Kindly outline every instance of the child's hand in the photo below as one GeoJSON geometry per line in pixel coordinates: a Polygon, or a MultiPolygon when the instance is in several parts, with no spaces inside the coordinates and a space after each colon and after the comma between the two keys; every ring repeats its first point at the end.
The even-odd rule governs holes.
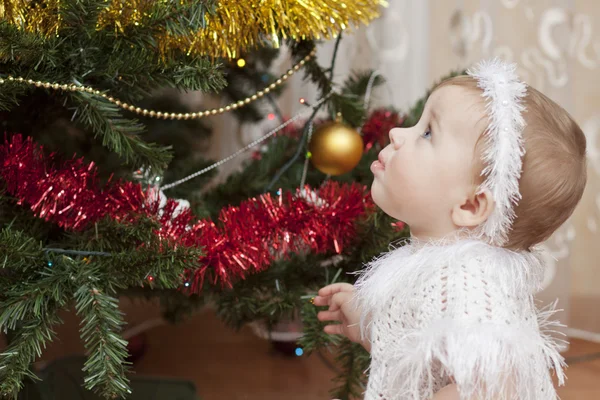
{"type": "Polygon", "coordinates": [[[340,322],[340,324],[332,324],[325,326],[324,331],[329,334],[336,334],[345,336],[353,342],[362,343],[359,324],[360,323],[361,311],[355,305],[351,303],[355,290],[352,284],[345,283],[336,283],[325,287],[319,290],[318,295],[314,299],[315,306],[329,306],[329,310],[318,312],[318,319],[321,321],[333,321],[340,322]]]}

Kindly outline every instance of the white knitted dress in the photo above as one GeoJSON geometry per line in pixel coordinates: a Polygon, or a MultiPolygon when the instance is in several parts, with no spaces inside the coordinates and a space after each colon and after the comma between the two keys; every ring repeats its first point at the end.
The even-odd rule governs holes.
{"type": "Polygon", "coordinates": [[[358,280],[356,298],[363,311],[362,331],[372,342],[372,358],[365,400],[427,400],[443,387],[453,382],[457,384],[462,400],[548,400],[557,398],[549,370],[554,369],[562,385],[564,360],[558,352],[560,341],[553,340],[550,329],[556,325],[548,320],[553,310],[537,311],[532,295],[539,290],[543,274],[543,266],[537,254],[511,251],[474,240],[463,240],[452,244],[410,244],[389,252],[371,263],[358,280]]]}

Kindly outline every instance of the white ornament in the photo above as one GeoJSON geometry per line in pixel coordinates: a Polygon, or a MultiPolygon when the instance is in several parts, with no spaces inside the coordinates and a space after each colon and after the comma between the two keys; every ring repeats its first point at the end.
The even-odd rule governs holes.
{"type": "Polygon", "coordinates": [[[158,202],[158,207],[161,216],[162,214],[162,210],[165,206],[167,202],[167,197],[161,189],[157,186],[155,186],[150,188],[147,192],[147,198],[146,203],[147,205],[154,204],[158,202]]]}
{"type": "MultiPolygon", "coordinates": [[[[147,195],[146,204],[149,205],[158,203],[158,215],[161,216],[163,215],[163,210],[167,203],[168,198],[164,193],[158,186],[154,186],[147,191],[147,195]]],[[[176,199],[177,206],[173,212],[173,219],[190,208],[190,202],[184,199],[176,199]]]]}
{"type": "Polygon", "coordinates": [[[308,191],[304,188],[303,187],[300,191],[299,197],[304,199],[308,204],[311,204],[318,208],[320,208],[328,204],[322,199],[318,196],[316,192],[309,190],[308,191]]]}

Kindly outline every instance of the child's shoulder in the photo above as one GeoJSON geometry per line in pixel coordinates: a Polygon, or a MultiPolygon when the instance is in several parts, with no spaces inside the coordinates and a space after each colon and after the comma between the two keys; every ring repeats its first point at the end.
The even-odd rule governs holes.
{"type": "Polygon", "coordinates": [[[417,306],[420,312],[432,319],[456,320],[460,323],[472,322],[519,326],[535,324],[537,312],[533,296],[539,290],[543,277],[543,264],[538,254],[534,253],[513,252],[505,249],[476,244],[462,248],[443,259],[439,259],[437,264],[419,272],[420,276],[413,280],[416,284],[409,295],[412,304],[417,306]]]}
{"type": "Polygon", "coordinates": [[[480,288],[487,291],[494,291],[506,297],[511,298],[531,295],[536,293],[540,288],[543,280],[545,267],[541,253],[537,252],[514,251],[480,242],[473,242],[464,246],[451,257],[447,261],[442,268],[446,268],[450,279],[462,280],[463,288],[480,288]]]}

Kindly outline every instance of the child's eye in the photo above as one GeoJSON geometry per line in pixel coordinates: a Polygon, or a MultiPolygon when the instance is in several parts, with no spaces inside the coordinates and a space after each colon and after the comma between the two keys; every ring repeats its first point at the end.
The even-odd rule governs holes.
{"type": "Polygon", "coordinates": [[[422,138],[427,139],[431,139],[432,135],[431,129],[430,128],[426,128],[428,129],[421,135],[422,138]]]}

